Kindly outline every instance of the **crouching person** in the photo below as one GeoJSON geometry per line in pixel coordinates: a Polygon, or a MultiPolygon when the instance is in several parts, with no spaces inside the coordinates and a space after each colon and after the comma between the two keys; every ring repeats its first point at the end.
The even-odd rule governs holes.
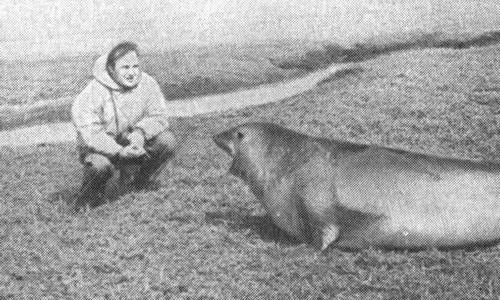
{"type": "Polygon", "coordinates": [[[94,206],[101,202],[108,181],[119,171],[120,177],[118,184],[124,184],[126,178],[133,184],[139,187],[143,186],[159,174],[167,162],[175,153],[176,141],[168,126],[165,100],[158,84],[152,77],[141,71],[137,45],[130,42],[123,42],[114,47],[109,53],[96,60],[93,71],[94,78],[76,98],[72,106],[72,120],[77,132],[77,145],[83,169],[83,182],[76,205],[86,204],[94,206]],[[133,165],[137,166],[132,175],[127,171],[133,165]]]}

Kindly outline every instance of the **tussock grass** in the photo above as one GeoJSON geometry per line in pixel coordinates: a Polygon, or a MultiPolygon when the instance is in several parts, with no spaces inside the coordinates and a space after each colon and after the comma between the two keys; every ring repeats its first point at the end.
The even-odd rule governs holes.
{"type": "MultiPolygon", "coordinates": [[[[297,41],[293,42],[281,42],[245,45],[222,45],[214,47],[159,53],[144,53],[143,58],[143,69],[157,79],[167,100],[174,100],[197,96],[234,91],[293,78],[305,74],[308,70],[298,69],[284,69],[272,63],[299,56],[322,45],[314,42],[297,41]]],[[[70,121],[70,107],[75,95],[83,89],[92,77],[92,67],[97,55],[63,58],[55,60],[0,62],[0,131],[22,126],[27,126],[50,122],[70,121]],[[11,108],[14,104],[19,108],[11,108]],[[34,104],[35,106],[25,107],[34,104]]]]}
{"type": "MultiPolygon", "coordinates": [[[[143,60],[144,70],[154,76],[158,81],[166,98],[172,100],[233,91],[289,79],[323,68],[333,63],[364,61],[402,50],[432,48],[467,49],[473,47],[483,47],[496,44],[500,41],[500,32],[494,31],[480,34],[454,34],[413,32],[402,34],[383,35],[352,45],[342,45],[329,41],[306,41],[302,40],[288,41],[263,42],[259,44],[222,45],[179,50],[160,53],[146,53],[143,60]]],[[[82,90],[92,77],[91,70],[96,54],[77,57],[70,57],[53,60],[31,61],[0,61],[0,130],[49,122],[69,121],[70,117],[69,108],[75,95],[82,90]],[[5,105],[29,105],[35,103],[42,105],[26,109],[12,109],[5,105]]],[[[346,76],[345,72],[333,76],[346,76]]],[[[359,70],[349,70],[346,72],[359,72],[359,70]]]]}
{"type": "MultiPolygon", "coordinates": [[[[283,59],[292,59],[306,53],[312,49],[321,48],[321,44],[316,42],[297,41],[289,42],[283,41],[258,44],[224,45],[169,51],[158,53],[143,53],[143,69],[158,80],[167,99],[176,99],[235,90],[294,77],[304,73],[304,70],[288,70],[275,66],[272,62],[280,63],[283,59]]],[[[92,77],[93,62],[99,56],[90,54],[81,56],[35,61],[0,61],[1,71],[0,104],[17,105],[28,104],[68,96],[73,96],[83,89],[92,77]]]]}
{"type": "Polygon", "coordinates": [[[387,251],[371,249],[350,252],[332,247],[322,254],[292,239],[273,225],[255,199],[242,182],[226,173],[231,160],[209,140],[212,134],[233,125],[252,120],[272,121],[310,134],[485,159],[498,159],[498,116],[489,101],[474,101],[487,96],[490,100],[498,87],[500,47],[491,46],[463,51],[445,49],[419,50],[393,54],[358,65],[362,70],[326,81],[315,90],[277,103],[232,112],[172,120],[172,127],[182,146],[172,164],[160,177],[158,189],[132,191],[89,212],[73,212],[72,203],[80,182],[80,168],[73,144],[43,145],[0,150],[0,295],[7,299],[51,297],[57,299],[403,299],[497,299],[500,294],[500,246],[449,250],[387,251]]]}
{"type": "Polygon", "coordinates": [[[495,31],[487,32],[480,34],[452,34],[441,32],[429,33],[419,32],[414,32],[383,34],[377,36],[348,46],[325,42],[322,48],[312,49],[303,55],[297,56],[293,56],[276,63],[279,67],[287,69],[292,69],[296,68],[308,70],[313,70],[324,66],[333,63],[362,61],[382,55],[394,52],[413,49],[435,48],[466,49],[472,47],[482,47],[500,43],[500,31],[495,31]]]}
{"type": "MultiPolygon", "coordinates": [[[[3,201],[0,216],[2,227],[0,293],[5,297],[38,299],[44,296],[71,299],[169,299],[355,299],[378,298],[390,299],[425,298],[445,299],[478,298],[492,299],[500,293],[498,247],[447,251],[429,250],[416,252],[367,250],[352,253],[333,248],[322,254],[288,237],[274,226],[244,185],[226,173],[229,161],[210,141],[207,136],[197,131],[184,137],[184,146],[168,171],[160,176],[161,187],[156,190],[131,192],[112,202],[85,213],[72,212],[71,204],[79,179],[75,152],[72,145],[46,146],[3,153],[3,159],[13,162],[2,167],[10,186],[1,191],[3,201]]],[[[184,133],[191,122],[179,122],[173,126],[178,134],[184,133]]]]}

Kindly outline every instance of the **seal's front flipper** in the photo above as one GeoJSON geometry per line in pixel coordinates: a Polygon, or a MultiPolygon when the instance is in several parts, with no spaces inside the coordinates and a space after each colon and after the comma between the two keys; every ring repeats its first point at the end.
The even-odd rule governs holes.
{"type": "Polygon", "coordinates": [[[299,228],[301,228],[302,235],[304,240],[308,242],[317,249],[322,251],[328,247],[329,245],[337,240],[339,236],[339,227],[332,223],[325,224],[323,220],[317,216],[311,213],[302,205],[300,205],[298,210],[299,220],[300,223],[299,228]]]}
{"type": "Polygon", "coordinates": [[[324,227],[321,231],[321,251],[325,250],[330,244],[336,241],[339,236],[339,231],[338,227],[332,224],[329,224],[324,227]]]}
{"type": "Polygon", "coordinates": [[[357,239],[361,238],[363,240],[367,238],[362,235],[367,230],[378,223],[379,221],[384,219],[384,216],[355,210],[337,204],[332,206],[329,210],[325,211],[320,215],[307,212],[302,209],[302,220],[304,220],[304,234],[309,242],[317,249],[321,251],[325,250],[328,246],[335,242],[342,243],[348,240],[357,239]]]}

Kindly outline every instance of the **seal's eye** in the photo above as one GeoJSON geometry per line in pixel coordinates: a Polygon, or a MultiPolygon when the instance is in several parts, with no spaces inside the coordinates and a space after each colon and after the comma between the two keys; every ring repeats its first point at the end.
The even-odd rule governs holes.
{"type": "Polygon", "coordinates": [[[237,138],[241,140],[242,139],[244,138],[244,134],[240,131],[238,131],[236,135],[237,135],[237,138]]]}

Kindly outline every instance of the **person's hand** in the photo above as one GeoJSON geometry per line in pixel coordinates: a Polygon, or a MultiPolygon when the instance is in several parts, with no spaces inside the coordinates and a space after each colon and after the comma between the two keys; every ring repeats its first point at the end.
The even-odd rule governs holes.
{"type": "Polygon", "coordinates": [[[130,143],[130,145],[132,145],[136,146],[140,148],[144,148],[145,140],[144,136],[141,130],[137,129],[135,130],[126,136],[126,138],[130,143]]]}
{"type": "Polygon", "coordinates": [[[137,158],[147,154],[146,150],[142,147],[137,146],[133,144],[124,147],[120,149],[119,153],[118,151],[118,156],[123,159],[126,159],[137,158]]]}

